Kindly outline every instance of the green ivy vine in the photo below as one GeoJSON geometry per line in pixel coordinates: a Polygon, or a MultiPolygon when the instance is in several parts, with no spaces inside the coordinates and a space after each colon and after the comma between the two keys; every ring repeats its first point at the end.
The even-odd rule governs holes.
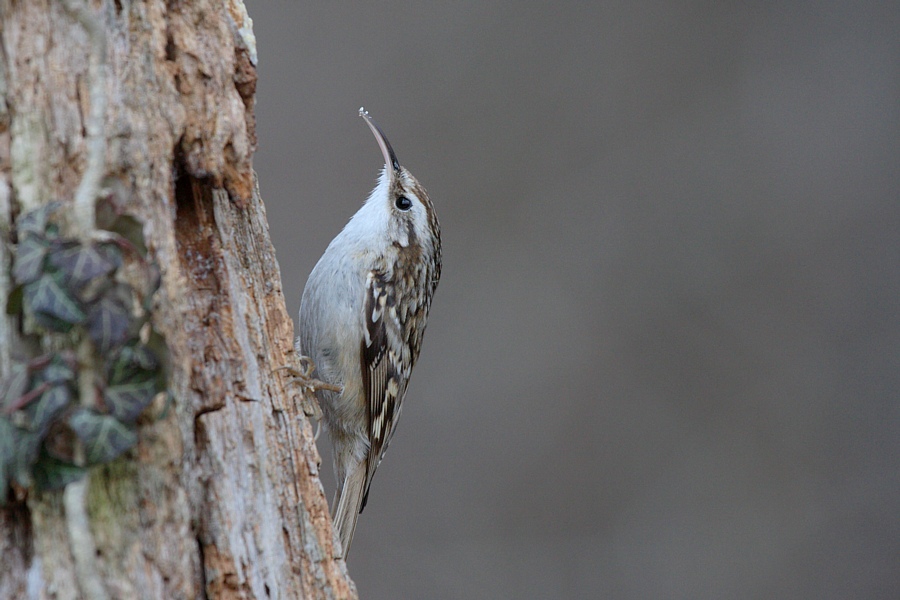
{"type": "Polygon", "coordinates": [[[150,303],[160,281],[158,270],[145,259],[142,240],[135,243],[113,232],[87,241],[63,237],[51,216],[61,205],[54,202],[20,216],[16,225],[18,239],[11,275],[12,287],[7,306],[7,314],[19,317],[23,348],[14,350],[11,371],[0,383],[0,504],[6,500],[12,482],[23,488],[57,489],[84,476],[88,468],[113,461],[137,442],[136,420],[157,395],[166,391],[162,362],[154,348],[165,348],[149,323],[150,303]],[[79,365],[76,350],[85,337],[91,341],[94,355],[93,388],[96,396],[86,403],[79,400],[79,365]]]}

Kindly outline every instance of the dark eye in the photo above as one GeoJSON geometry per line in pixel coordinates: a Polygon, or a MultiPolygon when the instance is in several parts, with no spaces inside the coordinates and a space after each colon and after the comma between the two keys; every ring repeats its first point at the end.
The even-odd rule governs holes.
{"type": "Polygon", "coordinates": [[[408,198],[404,196],[399,196],[395,201],[395,206],[400,210],[404,211],[408,211],[412,206],[412,201],[408,198]]]}

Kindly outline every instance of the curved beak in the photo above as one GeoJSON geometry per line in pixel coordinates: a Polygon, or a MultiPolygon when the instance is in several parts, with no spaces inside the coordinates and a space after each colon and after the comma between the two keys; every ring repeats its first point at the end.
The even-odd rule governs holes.
{"type": "Polygon", "coordinates": [[[383,155],[386,166],[390,165],[395,173],[400,173],[400,164],[387,138],[382,130],[373,120],[367,111],[362,106],[359,110],[359,115],[364,118],[367,124],[375,136],[383,155]]]}

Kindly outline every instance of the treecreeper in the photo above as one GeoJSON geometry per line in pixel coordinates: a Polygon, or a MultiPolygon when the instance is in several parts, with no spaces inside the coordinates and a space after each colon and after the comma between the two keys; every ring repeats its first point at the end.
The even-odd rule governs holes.
{"type": "Polygon", "coordinates": [[[331,514],[346,559],[360,514],[366,505],[373,477],[384,456],[397,425],[410,376],[419,355],[432,300],[441,275],[441,234],[434,207],[422,185],[398,160],[384,132],[361,107],[360,113],[377,139],[385,164],[377,183],[365,202],[328,246],[311,273],[302,295],[296,351],[309,366],[301,371],[291,370],[296,380],[314,391],[333,445],[334,465],[337,487],[331,514]]]}

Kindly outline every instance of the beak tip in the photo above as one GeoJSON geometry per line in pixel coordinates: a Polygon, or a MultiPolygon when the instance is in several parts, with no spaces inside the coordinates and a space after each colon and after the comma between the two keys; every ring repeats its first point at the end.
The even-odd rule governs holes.
{"type": "Polygon", "coordinates": [[[371,117],[368,112],[361,106],[359,110],[359,116],[365,119],[367,124],[374,134],[383,153],[386,165],[391,167],[395,173],[399,173],[401,169],[399,162],[388,140],[384,133],[371,117]]]}

